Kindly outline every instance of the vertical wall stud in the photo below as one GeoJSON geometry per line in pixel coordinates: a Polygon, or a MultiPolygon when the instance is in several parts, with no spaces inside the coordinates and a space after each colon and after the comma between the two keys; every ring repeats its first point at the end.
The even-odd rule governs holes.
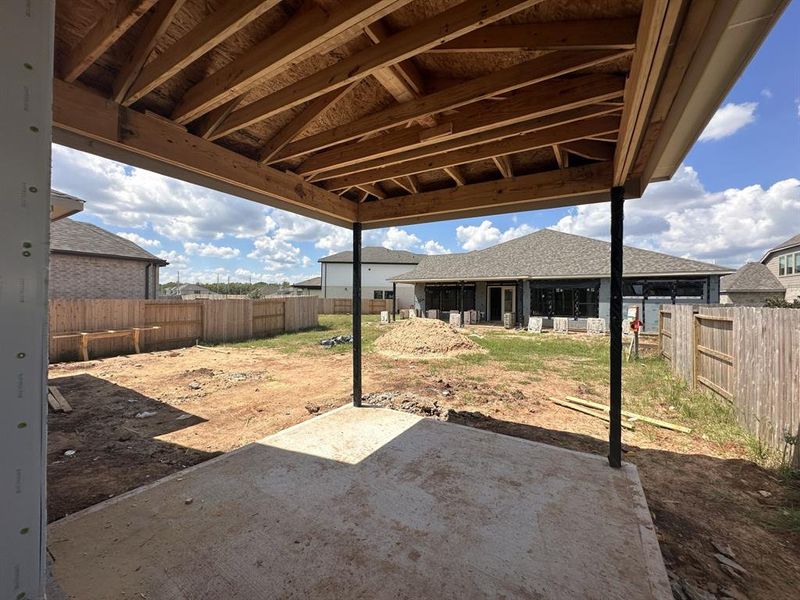
{"type": "Polygon", "coordinates": [[[0,346],[0,397],[2,408],[0,423],[0,565],[0,598],[31,599],[43,597],[44,589],[46,518],[45,488],[46,472],[47,281],[49,249],[50,178],[54,18],[55,0],[24,1],[8,0],[0,4],[0,77],[3,83],[0,117],[0,198],[4,215],[0,222],[0,326],[3,342],[0,346]]]}

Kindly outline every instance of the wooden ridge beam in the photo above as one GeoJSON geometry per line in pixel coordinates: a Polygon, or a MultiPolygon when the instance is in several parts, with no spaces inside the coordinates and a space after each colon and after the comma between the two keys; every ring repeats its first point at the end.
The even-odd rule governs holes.
{"type": "Polygon", "coordinates": [[[155,4],[156,0],[118,0],[113,6],[105,10],[100,20],[83,36],[78,44],[69,51],[62,63],[61,76],[65,81],[71,82],[78,78],[93,63],[155,4]]]}
{"type": "Polygon", "coordinates": [[[243,196],[261,203],[318,218],[349,227],[357,218],[357,209],[354,203],[304,181],[298,176],[261,165],[255,161],[196,136],[168,121],[155,118],[121,106],[81,86],[54,79],[53,122],[56,142],[73,145],[76,140],[85,141],[80,148],[121,159],[130,164],[146,164],[150,170],[159,170],[184,179],[243,196]]]}
{"type": "Polygon", "coordinates": [[[645,0],[640,19],[636,45],[629,78],[626,87],[621,129],[614,159],[614,186],[623,186],[626,182],[646,130],[656,92],[661,82],[673,41],[676,34],[685,4],[684,0],[645,0]]]}
{"type": "Polygon", "coordinates": [[[272,158],[306,129],[310,123],[346,95],[358,83],[354,83],[334,90],[313,100],[291,121],[275,134],[259,152],[259,162],[268,163],[272,158]]]}
{"type": "Polygon", "coordinates": [[[347,84],[361,79],[380,69],[399,63],[428,49],[539,3],[542,0],[466,0],[461,3],[439,14],[391,36],[383,42],[367,48],[309,76],[285,87],[236,111],[227,118],[218,132],[220,137],[256,123],[347,84]]]}
{"type": "Polygon", "coordinates": [[[351,173],[388,166],[393,164],[457,150],[471,146],[544,129],[618,111],[617,109],[597,104],[592,104],[538,118],[531,119],[465,136],[449,139],[433,144],[415,148],[376,159],[367,160],[321,173],[311,178],[311,182],[343,176],[351,173]]]}
{"type": "MultiPolygon", "coordinates": [[[[569,79],[549,81],[546,85],[536,85],[512,94],[504,101],[493,103],[491,110],[478,104],[468,106],[451,117],[452,130],[447,139],[453,139],[580,107],[620,95],[624,86],[623,78],[613,75],[593,74],[569,79]]],[[[439,142],[442,139],[422,139],[424,129],[416,127],[393,131],[365,142],[343,145],[311,156],[297,168],[297,172],[303,174],[320,172],[373,159],[439,142]]]]}
{"type": "Polygon", "coordinates": [[[379,18],[391,8],[393,10],[406,2],[396,0],[350,0],[329,11],[317,4],[299,11],[280,29],[225,66],[203,79],[187,91],[172,113],[172,118],[184,124],[194,119],[236,96],[245,93],[260,81],[286,68],[320,46],[335,38],[353,26],[379,18]]]}
{"type": "Polygon", "coordinates": [[[359,207],[359,219],[366,228],[384,227],[395,224],[406,224],[463,217],[547,208],[553,208],[598,201],[606,197],[612,181],[613,171],[611,163],[606,162],[474,184],[404,196],[364,204],[359,207]]]}
{"type": "Polygon", "coordinates": [[[135,80],[122,104],[129,106],[172,77],[221,42],[259,17],[278,4],[280,0],[228,0],[221,7],[206,17],[188,33],[176,41],[155,59],[145,65],[135,80]]]}
{"type": "Polygon", "coordinates": [[[560,144],[564,151],[587,159],[605,161],[612,160],[614,156],[615,144],[598,140],[588,139],[581,139],[560,144]]]}
{"type": "Polygon", "coordinates": [[[432,53],[465,52],[534,51],[608,49],[631,49],[635,47],[638,17],[627,18],[599,19],[520,24],[494,25],[470,33],[427,51],[432,53]]]}
{"type": "Polygon", "coordinates": [[[545,81],[618,58],[628,51],[599,51],[583,52],[569,51],[549,54],[445,89],[402,104],[393,106],[379,112],[306,138],[291,145],[277,156],[275,160],[283,160],[316,151],[378,131],[401,125],[432,114],[455,109],[471,103],[545,81]]]}
{"type": "Polygon", "coordinates": [[[155,10],[148,20],[128,60],[118,72],[113,85],[112,99],[118,103],[122,102],[139,73],[159,40],[172,22],[175,15],[183,5],[185,0],[160,0],[156,6],[155,10]]]}
{"type": "Polygon", "coordinates": [[[326,182],[326,189],[338,189],[352,186],[367,182],[369,183],[434,170],[445,169],[461,164],[483,160],[492,159],[497,156],[532,150],[575,140],[580,140],[590,135],[619,130],[620,118],[616,116],[604,116],[547,128],[542,130],[507,138],[433,156],[370,170],[360,171],[351,175],[332,179],[326,182]]]}

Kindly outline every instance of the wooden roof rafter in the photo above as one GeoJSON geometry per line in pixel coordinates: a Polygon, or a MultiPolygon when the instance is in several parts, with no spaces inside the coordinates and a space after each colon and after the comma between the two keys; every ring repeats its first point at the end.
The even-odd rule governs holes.
{"type": "MultiPolygon", "coordinates": [[[[177,0],[76,0],[61,5],[57,17],[56,72],[61,79],[80,80],[79,86],[55,82],[56,139],[203,181],[248,197],[345,225],[361,220],[368,227],[503,210],[497,194],[517,193],[517,184],[561,186],[566,197],[593,200],[596,187],[625,184],[639,194],[652,173],[667,176],[681,146],[664,140],[664,130],[674,131],[684,106],[703,80],[702,65],[721,38],[749,28],[754,41],[786,0],[751,0],[761,8],[737,8],[744,3],[651,0],[564,4],[551,0],[372,0],[217,0],[208,3],[177,0]],[[428,210],[428,201],[464,202],[463,209],[428,210]],[[100,115],[94,122],[75,108],[79,99],[100,115]],[[395,216],[372,219],[383,209],[395,216]],[[745,19],[748,9],[762,20],[745,19]]],[[[699,128],[703,118],[694,113],[691,126],[699,128]]],[[[517,206],[533,206],[537,196],[517,206]]]]}

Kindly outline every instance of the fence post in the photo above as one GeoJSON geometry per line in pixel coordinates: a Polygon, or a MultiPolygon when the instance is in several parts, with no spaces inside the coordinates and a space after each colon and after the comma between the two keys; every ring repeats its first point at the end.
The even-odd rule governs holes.
{"type": "Polygon", "coordinates": [[[693,389],[697,390],[698,384],[699,349],[700,335],[700,319],[698,315],[694,314],[693,317],[694,324],[693,339],[693,346],[692,350],[693,360],[692,368],[693,372],[693,389]]]}
{"type": "Polygon", "coordinates": [[[658,322],[658,355],[663,357],[663,311],[659,305],[658,322]]]}

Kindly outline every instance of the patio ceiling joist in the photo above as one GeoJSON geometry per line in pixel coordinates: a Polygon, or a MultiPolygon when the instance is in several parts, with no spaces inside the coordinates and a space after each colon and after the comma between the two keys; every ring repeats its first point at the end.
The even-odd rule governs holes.
{"type": "Polygon", "coordinates": [[[544,51],[573,49],[577,50],[600,49],[634,49],[639,18],[628,18],[559,21],[544,23],[532,23],[497,25],[487,27],[460,37],[455,40],[431,49],[429,53],[476,52],[492,52],[533,50],[544,51]]]}
{"type": "Polygon", "coordinates": [[[378,158],[365,160],[345,166],[332,169],[310,177],[311,182],[342,176],[366,170],[379,168],[407,161],[458,150],[472,146],[528,133],[589,118],[620,111],[617,107],[612,107],[601,104],[592,104],[542,117],[534,118],[491,129],[474,134],[454,137],[449,136],[442,141],[427,145],[419,145],[409,150],[394,153],[378,158]]]}
{"type": "Polygon", "coordinates": [[[155,12],[148,19],[145,28],[137,41],[135,48],[127,62],[120,70],[114,81],[112,99],[116,102],[121,103],[128,93],[131,86],[154,49],[156,44],[171,24],[173,19],[182,6],[185,0],[162,0],[157,4],[155,12]]]}
{"type": "Polygon", "coordinates": [[[62,62],[61,75],[65,81],[74,81],[155,4],[156,0],[118,0],[70,52],[62,62]]]}
{"type": "Polygon", "coordinates": [[[586,52],[574,51],[551,53],[488,75],[457,85],[449,87],[435,93],[391,107],[348,124],[327,130],[319,134],[302,139],[275,156],[272,163],[317,151],[373,133],[408,123],[423,117],[455,109],[487,98],[500,96],[509,92],[612,61],[623,56],[627,51],[607,51],[599,50],[586,52]]]}
{"type": "Polygon", "coordinates": [[[402,176],[412,175],[427,171],[455,166],[460,164],[495,158],[503,153],[516,153],[582,139],[593,135],[613,132],[619,129],[620,119],[614,115],[592,119],[582,120],[500,140],[472,146],[464,149],[438,154],[434,156],[400,163],[386,167],[363,171],[327,181],[325,187],[334,190],[366,183],[375,182],[402,176]]]}
{"type": "Polygon", "coordinates": [[[393,35],[384,41],[343,59],[328,67],[245,106],[231,114],[219,128],[218,137],[229,134],[280,113],[351,82],[359,80],[381,69],[403,61],[436,46],[534,5],[543,0],[498,0],[488,3],[482,0],[467,0],[411,28],[393,35]]]}
{"type": "Polygon", "coordinates": [[[611,161],[590,165],[545,172],[488,182],[474,183],[446,189],[364,203],[359,207],[359,218],[365,229],[384,227],[400,222],[405,223],[412,219],[416,222],[422,222],[453,218],[478,216],[537,209],[562,207],[590,201],[599,201],[600,196],[607,199],[612,177],[611,161]],[[594,200],[587,199],[594,194],[594,200]]]}
{"type": "Polygon", "coordinates": [[[270,168],[190,133],[166,120],[148,115],[119,105],[78,85],[53,80],[53,124],[55,141],[60,141],[59,132],[69,132],[128,152],[128,164],[136,164],[136,156],[145,157],[239,189],[247,197],[268,205],[284,208],[348,227],[357,219],[357,210],[353,203],[305,181],[299,176],[270,168]]]}
{"type": "MultiPolygon", "coordinates": [[[[489,111],[486,106],[479,104],[470,105],[452,115],[447,122],[450,126],[445,137],[450,140],[499,128],[585,106],[607,99],[618,97],[623,93],[624,80],[616,75],[593,74],[569,79],[555,80],[510,94],[502,101],[494,103],[489,111]]],[[[295,170],[300,174],[318,173],[382,157],[406,150],[410,150],[434,144],[442,140],[436,137],[423,137],[427,130],[419,126],[405,129],[398,129],[360,144],[343,145],[311,156],[295,170]]]]}
{"type": "Polygon", "coordinates": [[[238,58],[190,88],[172,113],[172,118],[178,123],[186,123],[231,99],[248,91],[255,83],[280,71],[307,53],[337,37],[356,24],[362,26],[381,17],[389,7],[395,8],[410,0],[399,1],[395,0],[357,0],[344,3],[333,12],[314,5],[294,16],[285,26],[238,58]]]}
{"type": "Polygon", "coordinates": [[[168,48],[155,59],[146,65],[132,85],[128,94],[122,104],[129,106],[138,100],[227,38],[252,22],[278,4],[281,0],[228,0],[221,8],[210,14],[193,29],[168,48]]]}

